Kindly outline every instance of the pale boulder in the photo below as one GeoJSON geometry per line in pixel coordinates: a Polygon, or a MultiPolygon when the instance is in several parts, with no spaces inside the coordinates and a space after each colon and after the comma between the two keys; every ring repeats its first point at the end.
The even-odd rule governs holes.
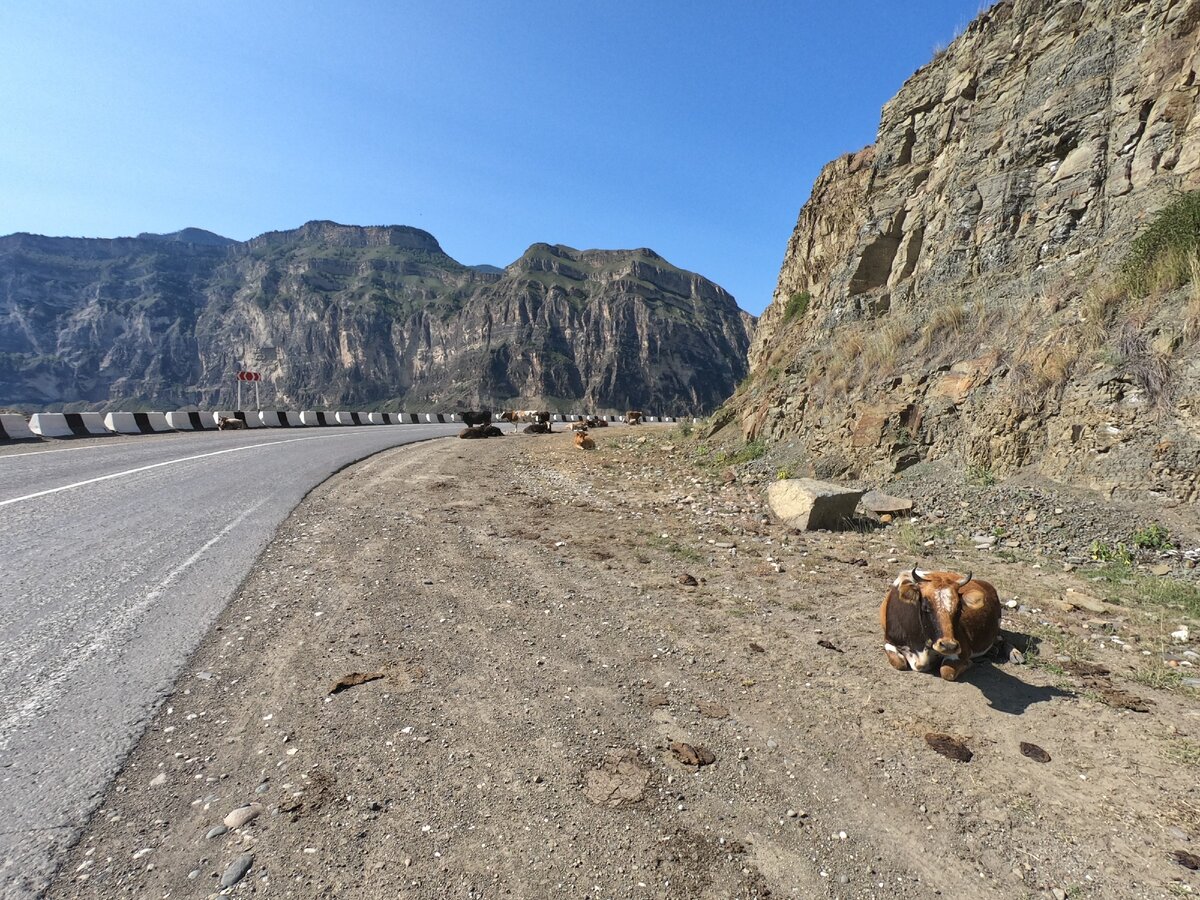
{"type": "Polygon", "coordinates": [[[768,489],[768,501],[772,514],[780,521],[794,528],[805,530],[829,529],[833,530],[844,527],[847,521],[853,517],[856,508],[865,491],[813,479],[803,478],[781,480],[772,483],[768,489]]]}

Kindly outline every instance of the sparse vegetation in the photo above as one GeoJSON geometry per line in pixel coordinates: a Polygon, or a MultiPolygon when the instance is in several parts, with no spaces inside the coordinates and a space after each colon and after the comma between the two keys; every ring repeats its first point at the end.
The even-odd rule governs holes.
{"type": "Polygon", "coordinates": [[[728,462],[732,465],[738,465],[753,461],[758,459],[765,455],[767,449],[766,444],[762,441],[756,440],[749,442],[742,448],[735,453],[728,457],[728,462]]]}
{"type": "Polygon", "coordinates": [[[785,467],[779,469],[776,474],[776,480],[787,480],[793,478],[793,471],[789,468],[785,467]]]}
{"type": "Polygon", "coordinates": [[[1200,192],[1183,193],[1157,213],[1146,229],[1134,240],[1127,255],[1120,268],[1121,286],[1131,297],[1141,297],[1173,290],[1190,280],[1195,270],[1195,261],[1200,248],[1200,192]]]}
{"type": "Polygon", "coordinates": [[[1090,545],[1089,550],[1092,559],[1099,562],[1116,563],[1126,567],[1133,566],[1133,555],[1129,548],[1123,543],[1110,544],[1097,540],[1090,545]]]}
{"type": "Polygon", "coordinates": [[[811,295],[808,291],[798,292],[791,293],[785,307],[784,318],[784,324],[789,323],[795,319],[803,316],[808,310],[811,300],[811,295]]]}
{"type": "Polygon", "coordinates": [[[1161,550],[1173,547],[1169,531],[1156,523],[1137,530],[1131,536],[1132,544],[1140,549],[1161,550]]]}
{"type": "Polygon", "coordinates": [[[975,486],[987,488],[996,484],[998,479],[992,469],[985,465],[973,465],[968,467],[967,472],[967,482],[975,486]]]}

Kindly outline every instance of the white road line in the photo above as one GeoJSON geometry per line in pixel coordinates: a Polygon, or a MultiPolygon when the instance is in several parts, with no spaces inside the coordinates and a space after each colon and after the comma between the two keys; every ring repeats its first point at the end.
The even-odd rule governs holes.
{"type": "Polygon", "coordinates": [[[158,468],[225,454],[266,448],[297,441],[354,436],[354,433],[343,433],[282,440],[220,450],[147,465],[29,494],[0,502],[1,507],[73,489],[100,482],[131,475],[158,468]]]}
{"type": "Polygon", "coordinates": [[[14,726],[43,710],[61,693],[60,687],[79,667],[113,644],[115,639],[132,628],[136,619],[158,600],[174,581],[203,557],[206,552],[267,502],[264,498],[242,512],[183,562],[170,571],[161,582],[136,602],[118,613],[115,619],[109,614],[107,625],[83,647],[74,647],[62,654],[67,660],[66,664],[37,683],[20,706],[0,722],[0,734],[12,735],[14,726]]]}

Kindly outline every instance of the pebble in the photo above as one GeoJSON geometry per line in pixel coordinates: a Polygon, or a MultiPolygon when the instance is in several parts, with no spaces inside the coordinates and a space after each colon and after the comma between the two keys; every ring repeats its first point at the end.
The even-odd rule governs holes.
{"type": "Polygon", "coordinates": [[[234,860],[226,869],[220,880],[220,888],[226,888],[231,887],[239,882],[245,875],[253,864],[254,856],[250,853],[243,853],[234,860]]]}
{"type": "Polygon", "coordinates": [[[228,833],[229,828],[222,824],[212,827],[206,834],[206,839],[211,839],[222,835],[228,833]]]}
{"type": "Polygon", "coordinates": [[[797,810],[789,808],[786,812],[787,817],[791,818],[795,818],[799,816],[799,814],[797,810]]]}
{"type": "Polygon", "coordinates": [[[1055,899],[1056,900],[1066,900],[1067,896],[1066,892],[1059,888],[1053,888],[1052,893],[1055,899]]]}
{"type": "Polygon", "coordinates": [[[189,880],[193,880],[198,879],[201,873],[199,869],[194,869],[189,872],[187,876],[189,880]]]}
{"type": "Polygon", "coordinates": [[[160,786],[165,784],[167,780],[167,776],[165,772],[160,772],[149,781],[149,785],[152,787],[160,786]]]}
{"type": "Polygon", "coordinates": [[[223,818],[224,825],[231,829],[238,828],[256,818],[262,813],[263,809],[262,805],[257,803],[252,803],[233,810],[223,818]]]}

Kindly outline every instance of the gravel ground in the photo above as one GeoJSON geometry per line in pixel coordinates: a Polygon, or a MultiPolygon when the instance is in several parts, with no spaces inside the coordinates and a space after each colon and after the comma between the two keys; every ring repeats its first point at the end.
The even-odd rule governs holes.
{"type": "MultiPolygon", "coordinates": [[[[50,888],[51,898],[261,896],[306,898],[445,897],[1172,897],[1200,890],[1200,874],[1178,862],[1177,852],[1200,854],[1200,706],[1181,680],[1195,673],[1197,643],[1170,637],[1188,619],[1142,602],[1110,602],[1155,575],[1132,568],[1127,583],[1100,581],[1086,548],[1127,533],[1136,513],[1042,484],[964,485],[937,471],[917,471],[889,486],[917,499],[918,519],[836,533],[799,533],[766,520],[764,477],[696,463],[693,447],[674,429],[598,430],[596,452],[574,450],[569,435],[435,442],[388,452],[343,472],[312,493],[285,524],[183,675],[50,888]],[[1004,628],[1026,662],[981,663],[956,683],[890,669],[879,646],[878,605],[891,579],[915,560],[930,567],[969,569],[997,585],[1006,606],[1004,628]],[[925,737],[945,733],[974,753],[967,763],[938,754],[925,737]],[[979,550],[975,534],[998,538],[979,550]]],[[[1193,572],[1178,553],[1164,578],[1185,587],[1193,572]]]]}

